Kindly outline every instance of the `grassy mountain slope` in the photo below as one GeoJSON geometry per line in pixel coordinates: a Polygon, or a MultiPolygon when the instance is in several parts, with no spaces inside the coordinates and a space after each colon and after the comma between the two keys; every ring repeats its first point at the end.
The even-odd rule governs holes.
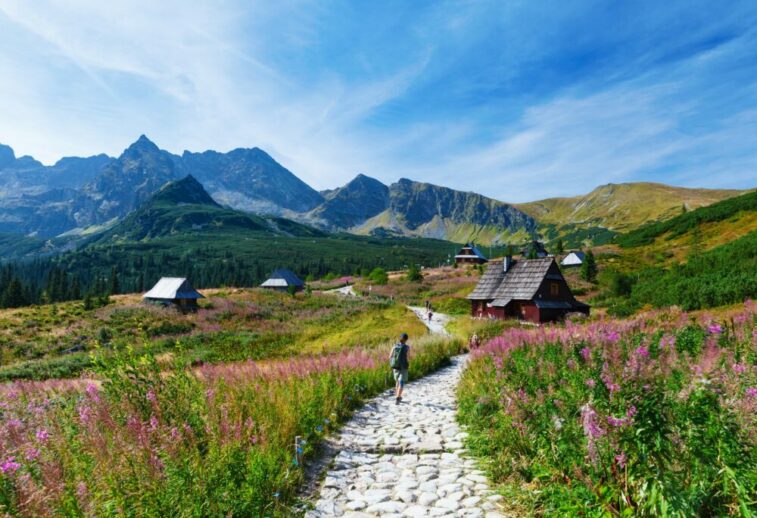
{"type": "Polygon", "coordinates": [[[190,175],[185,178],[167,184],[144,204],[112,228],[96,238],[92,243],[117,243],[138,241],[176,235],[186,235],[194,233],[234,234],[244,238],[245,233],[254,232],[270,235],[319,236],[325,235],[320,231],[282,218],[262,217],[222,207],[212,199],[199,182],[190,175]]]}
{"type": "Polygon", "coordinates": [[[684,207],[691,210],[717,202],[744,193],[736,190],[692,189],[672,186],[656,183],[639,183],[609,184],[598,187],[586,195],[562,198],[554,198],[514,205],[518,208],[538,220],[540,225],[551,224],[559,228],[565,225],[572,225],[583,228],[600,227],[619,232],[628,232],[649,222],[668,219],[681,213],[684,207]]]}
{"type": "Polygon", "coordinates": [[[624,247],[630,247],[648,245],[661,238],[668,240],[679,238],[689,232],[693,231],[702,225],[707,223],[711,227],[722,222],[734,222],[746,218],[745,224],[751,222],[757,212],[757,190],[742,195],[721,201],[708,206],[699,208],[693,211],[684,213],[665,221],[650,223],[624,235],[618,239],[618,244],[624,247]]]}

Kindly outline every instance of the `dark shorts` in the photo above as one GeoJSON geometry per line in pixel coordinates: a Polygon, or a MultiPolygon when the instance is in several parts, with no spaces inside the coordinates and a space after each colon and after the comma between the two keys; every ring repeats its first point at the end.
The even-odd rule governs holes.
{"type": "Polygon", "coordinates": [[[393,369],[393,373],[395,381],[399,383],[402,387],[408,380],[408,369],[393,369]]]}

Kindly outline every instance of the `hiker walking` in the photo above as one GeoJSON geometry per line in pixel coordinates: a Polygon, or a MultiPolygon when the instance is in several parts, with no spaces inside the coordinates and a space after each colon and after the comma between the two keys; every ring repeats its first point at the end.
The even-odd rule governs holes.
{"type": "Polygon", "coordinates": [[[396,382],[395,389],[395,404],[401,404],[403,388],[408,379],[408,374],[409,364],[408,357],[409,345],[407,345],[408,336],[406,333],[402,333],[399,338],[399,342],[393,346],[390,356],[390,366],[393,371],[393,375],[396,382]]]}
{"type": "Polygon", "coordinates": [[[430,309],[431,305],[429,300],[426,300],[425,303],[425,309],[427,313],[430,309]]]}
{"type": "Polygon", "coordinates": [[[480,339],[476,333],[475,333],[470,337],[469,348],[471,350],[473,350],[479,347],[481,343],[480,339]]]}
{"type": "Polygon", "coordinates": [[[430,306],[428,309],[428,322],[432,322],[433,312],[433,310],[430,306]]]}

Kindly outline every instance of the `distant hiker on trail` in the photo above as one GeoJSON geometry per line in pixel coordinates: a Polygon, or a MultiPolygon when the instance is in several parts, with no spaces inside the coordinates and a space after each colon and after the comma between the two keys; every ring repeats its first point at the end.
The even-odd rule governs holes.
{"type": "Polygon", "coordinates": [[[475,333],[471,336],[469,344],[469,349],[471,350],[475,349],[479,347],[481,343],[480,339],[476,333],[475,333]]]}
{"type": "Polygon", "coordinates": [[[390,356],[390,366],[393,371],[394,378],[396,382],[395,391],[395,404],[401,404],[403,388],[408,379],[408,374],[409,364],[408,357],[409,345],[407,345],[408,336],[406,333],[402,333],[399,338],[399,342],[393,346],[390,356]]]}
{"type": "Polygon", "coordinates": [[[433,312],[432,308],[429,307],[428,312],[428,322],[432,322],[433,312]]]}
{"type": "Polygon", "coordinates": [[[425,303],[425,307],[427,313],[430,309],[431,305],[429,300],[426,300],[425,303]]]}

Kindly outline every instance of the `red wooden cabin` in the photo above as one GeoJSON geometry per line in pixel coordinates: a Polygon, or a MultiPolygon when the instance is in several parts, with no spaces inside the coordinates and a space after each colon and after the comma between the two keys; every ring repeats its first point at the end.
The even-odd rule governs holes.
{"type": "Polygon", "coordinates": [[[508,257],[501,261],[492,261],[472,293],[467,297],[471,302],[471,313],[473,317],[514,318],[534,322],[549,322],[563,319],[568,313],[575,312],[589,315],[590,306],[576,300],[556,263],[552,257],[515,260],[508,257]]]}

